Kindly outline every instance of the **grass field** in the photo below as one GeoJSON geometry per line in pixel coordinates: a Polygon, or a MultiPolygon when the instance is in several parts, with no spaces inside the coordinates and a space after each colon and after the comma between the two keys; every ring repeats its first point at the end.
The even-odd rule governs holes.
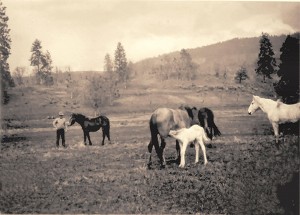
{"type": "Polygon", "coordinates": [[[223,89],[188,86],[186,87],[162,88],[157,90],[145,87],[142,92],[139,87],[127,89],[113,107],[107,107],[102,110],[111,119],[111,145],[106,141],[104,146],[100,146],[101,132],[91,133],[93,146],[84,146],[82,130],[77,126],[71,127],[66,134],[67,148],[55,148],[55,132],[47,116],[56,114],[60,109],[68,113],[74,111],[92,115],[92,110],[65,103],[66,99],[62,89],[57,90],[54,104],[43,98],[48,96],[50,91],[32,89],[30,94],[22,95],[21,91],[16,91],[11,103],[4,107],[3,112],[1,152],[1,179],[0,212],[5,213],[130,213],[228,214],[282,214],[299,210],[299,183],[298,186],[298,202],[292,203],[293,197],[287,185],[293,178],[294,173],[299,174],[299,136],[287,135],[280,149],[275,148],[271,127],[262,111],[252,116],[247,116],[247,108],[251,100],[251,93],[241,89],[223,89]],[[180,169],[176,163],[175,140],[167,139],[166,153],[167,165],[165,169],[160,169],[157,155],[153,154],[154,162],[153,169],[147,170],[148,153],[147,148],[150,138],[148,122],[152,111],[159,106],[178,107],[182,102],[200,107],[207,106],[214,110],[216,123],[223,135],[213,140],[211,148],[207,148],[208,164],[204,167],[202,154],[199,164],[194,164],[194,148],[188,148],[186,158],[186,168],[180,169]],[[29,109],[24,110],[20,103],[28,105],[29,109]]]}

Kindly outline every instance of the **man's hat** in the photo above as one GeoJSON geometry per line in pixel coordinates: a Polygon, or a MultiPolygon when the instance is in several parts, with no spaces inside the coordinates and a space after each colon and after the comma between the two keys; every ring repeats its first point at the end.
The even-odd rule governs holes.
{"type": "Polygon", "coordinates": [[[63,116],[64,115],[63,112],[59,112],[59,116],[63,116]]]}

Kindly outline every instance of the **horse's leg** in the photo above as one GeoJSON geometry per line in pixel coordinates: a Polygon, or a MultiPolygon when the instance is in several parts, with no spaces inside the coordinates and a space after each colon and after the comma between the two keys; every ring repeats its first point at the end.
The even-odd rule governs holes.
{"type": "Polygon", "coordinates": [[[178,140],[176,140],[176,144],[177,158],[177,162],[179,165],[180,161],[180,145],[178,140]]]}
{"type": "Polygon", "coordinates": [[[209,138],[212,140],[212,133],[210,129],[207,117],[204,119],[204,128],[209,138]]]}
{"type": "Polygon", "coordinates": [[[83,131],[84,137],[84,143],[86,146],[86,136],[87,136],[85,131],[83,131]]]}
{"type": "Polygon", "coordinates": [[[214,134],[215,136],[215,131],[214,133],[213,128],[212,124],[209,125],[211,138],[210,138],[212,141],[214,134]]]}
{"type": "Polygon", "coordinates": [[[160,151],[161,167],[164,168],[166,164],[166,162],[164,154],[164,149],[166,145],[166,143],[164,139],[164,138],[161,137],[161,142],[160,151]]]}
{"type": "Polygon", "coordinates": [[[198,163],[199,161],[199,143],[197,139],[196,138],[195,145],[195,153],[196,151],[195,156],[195,163],[198,163]]]}
{"type": "Polygon", "coordinates": [[[278,123],[274,122],[272,122],[272,124],[274,132],[275,137],[275,141],[277,148],[279,145],[279,127],[278,123]]]}
{"type": "Polygon", "coordinates": [[[106,133],[104,129],[104,127],[102,127],[102,139],[103,137],[102,141],[102,145],[104,145],[104,142],[106,133]]]}
{"type": "Polygon", "coordinates": [[[152,140],[153,139],[151,139],[148,145],[148,151],[150,155],[149,154],[148,168],[150,169],[152,164],[152,160],[151,156],[153,147],[152,140]]]}
{"type": "Polygon", "coordinates": [[[181,142],[180,140],[180,151],[181,159],[179,167],[183,168],[185,165],[185,154],[188,143],[185,141],[186,142],[181,142]]]}
{"type": "Polygon", "coordinates": [[[203,139],[201,139],[197,142],[199,143],[203,153],[204,161],[204,165],[208,164],[207,163],[206,149],[204,144],[203,139]]]}
{"type": "Polygon", "coordinates": [[[91,143],[89,132],[85,133],[87,134],[87,137],[89,141],[89,145],[92,145],[92,141],[91,143]]]}
{"type": "Polygon", "coordinates": [[[105,127],[105,132],[108,139],[109,143],[111,142],[110,137],[110,129],[108,126],[106,129],[105,127]]]}
{"type": "Polygon", "coordinates": [[[154,145],[155,149],[155,150],[159,158],[160,158],[160,151],[158,143],[158,139],[157,134],[153,133],[151,133],[151,139],[148,145],[148,150],[150,155],[149,156],[148,168],[150,169],[150,168],[152,164],[152,151],[154,145]]]}

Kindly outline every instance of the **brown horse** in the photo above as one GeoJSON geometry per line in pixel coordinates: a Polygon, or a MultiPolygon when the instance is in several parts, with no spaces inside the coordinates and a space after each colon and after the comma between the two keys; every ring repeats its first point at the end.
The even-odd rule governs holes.
{"type": "MultiPolygon", "coordinates": [[[[149,122],[151,135],[151,139],[148,145],[148,150],[150,154],[148,165],[148,168],[150,168],[152,163],[151,156],[153,145],[155,148],[155,150],[160,160],[161,166],[163,169],[166,163],[164,155],[164,149],[166,144],[165,139],[169,134],[170,130],[176,130],[182,128],[188,128],[194,124],[199,124],[198,117],[198,110],[195,108],[186,107],[182,107],[178,109],[159,108],[154,111],[151,117],[149,122]],[[161,141],[160,145],[158,139],[159,134],[161,141]]],[[[176,147],[178,155],[179,160],[179,144],[176,140],[176,147]]]]}

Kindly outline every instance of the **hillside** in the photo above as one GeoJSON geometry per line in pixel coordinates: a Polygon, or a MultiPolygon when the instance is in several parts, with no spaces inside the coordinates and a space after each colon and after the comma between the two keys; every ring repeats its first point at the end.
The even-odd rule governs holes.
{"type": "MultiPolygon", "coordinates": [[[[193,60],[193,62],[199,65],[198,74],[214,74],[218,71],[222,75],[226,69],[226,74],[232,77],[240,66],[245,66],[250,73],[254,71],[255,68],[259,50],[259,43],[260,37],[254,37],[252,38],[237,38],[222,42],[206,46],[191,49],[187,49],[191,56],[193,60]]],[[[135,69],[139,75],[140,74],[151,73],[152,68],[160,64],[161,60],[165,58],[173,59],[174,58],[179,58],[180,54],[180,49],[176,52],[163,54],[157,57],[149,58],[135,63],[135,69]]],[[[273,46],[274,53],[278,64],[280,53],[280,49],[287,35],[281,35],[279,36],[269,36],[270,40],[273,46]]]]}

